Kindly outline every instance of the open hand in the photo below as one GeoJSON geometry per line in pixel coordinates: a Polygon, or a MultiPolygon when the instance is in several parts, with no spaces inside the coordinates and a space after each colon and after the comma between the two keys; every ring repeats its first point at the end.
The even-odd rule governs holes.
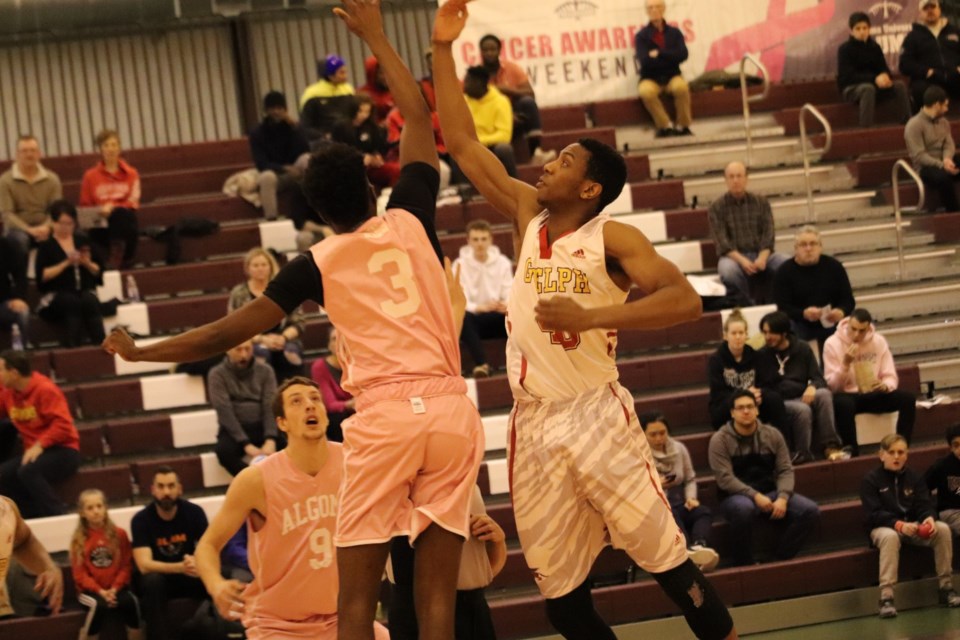
{"type": "Polygon", "coordinates": [[[440,44],[448,44],[454,42],[460,35],[465,26],[468,15],[466,5],[469,0],[451,0],[437,10],[432,37],[432,42],[440,44]]]}
{"type": "Polygon", "coordinates": [[[380,0],[341,0],[343,8],[337,7],[333,9],[334,14],[341,19],[350,31],[365,41],[370,37],[383,34],[382,18],[380,6],[380,0]]]}

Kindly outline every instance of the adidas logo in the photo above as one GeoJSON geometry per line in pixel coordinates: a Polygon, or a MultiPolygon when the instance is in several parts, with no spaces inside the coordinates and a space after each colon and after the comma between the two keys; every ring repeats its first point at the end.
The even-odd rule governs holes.
{"type": "Polygon", "coordinates": [[[577,258],[581,258],[581,259],[585,258],[585,254],[583,250],[581,249],[577,249],[572,253],[572,257],[577,258]]]}

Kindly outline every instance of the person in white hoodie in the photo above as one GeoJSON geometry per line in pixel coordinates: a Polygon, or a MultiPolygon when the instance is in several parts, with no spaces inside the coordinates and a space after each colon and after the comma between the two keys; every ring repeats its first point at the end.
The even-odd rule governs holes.
{"type": "Polygon", "coordinates": [[[467,224],[468,245],[462,247],[453,268],[459,265],[461,282],[466,298],[466,312],[460,338],[462,343],[474,362],[473,377],[478,378],[488,377],[491,371],[482,342],[483,339],[506,338],[505,320],[506,304],[513,278],[513,267],[509,259],[501,253],[498,247],[493,245],[491,228],[487,221],[479,219],[467,224]]]}
{"type": "Polygon", "coordinates": [[[898,389],[898,378],[892,354],[885,338],[874,329],[872,316],[867,309],[858,308],[840,322],[835,333],[826,340],[823,353],[825,378],[834,395],[834,407],[837,429],[843,440],[853,448],[854,454],[858,453],[855,420],[856,413],[876,413],[899,412],[896,430],[909,444],[912,434],[916,413],[916,399],[914,394],[898,389]]]}

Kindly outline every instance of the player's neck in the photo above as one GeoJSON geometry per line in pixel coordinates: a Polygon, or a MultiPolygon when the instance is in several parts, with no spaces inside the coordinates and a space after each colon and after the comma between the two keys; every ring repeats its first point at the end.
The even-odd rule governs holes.
{"type": "Polygon", "coordinates": [[[592,209],[579,210],[574,207],[560,209],[559,211],[548,209],[547,229],[548,239],[551,243],[563,235],[575,231],[585,224],[592,216],[592,209]]]}
{"type": "Polygon", "coordinates": [[[314,440],[300,439],[290,439],[285,450],[291,461],[296,468],[307,475],[314,476],[324,468],[328,458],[328,449],[326,437],[314,440]]]}

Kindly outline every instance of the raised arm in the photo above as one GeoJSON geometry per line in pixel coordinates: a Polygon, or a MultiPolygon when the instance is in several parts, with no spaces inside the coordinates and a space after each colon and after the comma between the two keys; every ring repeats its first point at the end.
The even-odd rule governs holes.
{"type": "Polygon", "coordinates": [[[366,42],[379,63],[396,105],[406,122],[401,134],[399,154],[401,167],[414,162],[423,162],[439,170],[439,165],[430,110],[423,97],[418,84],[387,38],[383,30],[380,0],[342,0],[343,8],[338,7],[333,10],[352,32],[366,42]]]}
{"type": "Polygon", "coordinates": [[[4,497],[0,497],[6,504],[7,508],[13,510],[15,521],[13,548],[13,556],[29,572],[37,576],[34,588],[43,598],[47,599],[49,607],[54,614],[59,613],[63,599],[63,579],[61,570],[53,561],[50,555],[33,533],[20,514],[14,502],[4,497]]]}
{"type": "Polygon", "coordinates": [[[457,77],[452,51],[452,44],[459,36],[467,19],[466,0],[450,0],[437,11],[433,34],[433,75],[436,92],[438,113],[446,146],[458,165],[478,191],[502,214],[514,221],[520,229],[525,229],[527,224],[539,211],[535,188],[510,177],[501,163],[492,152],[479,142],[471,115],[465,103],[461,86],[457,77]]]}

